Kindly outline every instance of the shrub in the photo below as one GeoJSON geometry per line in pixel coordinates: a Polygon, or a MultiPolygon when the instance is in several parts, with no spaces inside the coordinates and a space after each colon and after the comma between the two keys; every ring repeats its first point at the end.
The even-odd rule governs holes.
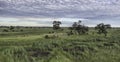
{"type": "Polygon", "coordinates": [[[46,34],[44,38],[47,39],[50,37],[47,35],[46,34]]]}
{"type": "Polygon", "coordinates": [[[5,29],[4,28],[3,32],[9,32],[9,30],[5,29]]]}
{"type": "Polygon", "coordinates": [[[23,29],[19,30],[22,32],[23,32],[23,29]]]}
{"type": "Polygon", "coordinates": [[[71,31],[70,32],[66,32],[68,36],[75,34],[71,31]]]}

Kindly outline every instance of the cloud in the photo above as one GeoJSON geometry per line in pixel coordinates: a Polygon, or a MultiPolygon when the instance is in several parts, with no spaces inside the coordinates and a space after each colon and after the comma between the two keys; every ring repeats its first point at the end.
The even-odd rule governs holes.
{"type": "Polygon", "coordinates": [[[1,7],[3,12],[0,12],[0,13],[4,13],[0,16],[4,15],[5,16],[11,16],[9,15],[15,16],[19,16],[34,17],[56,17],[60,18],[58,17],[74,18],[88,18],[92,17],[93,18],[99,16],[105,15],[107,16],[111,16],[120,15],[120,8],[119,4],[120,6],[120,1],[118,0],[1,0],[0,3],[0,7],[1,7]]]}
{"type": "MultiPolygon", "coordinates": [[[[88,25],[92,25],[92,26],[98,23],[99,22],[108,20],[112,22],[115,22],[117,24],[118,21],[119,23],[120,15],[120,0],[0,0],[0,17],[14,18],[19,19],[19,22],[28,22],[38,24],[50,23],[52,22],[47,20],[49,19],[49,20],[53,20],[54,17],[55,18],[61,18],[63,20],[63,24],[70,25],[72,22],[73,21],[80,19],[85,19],[89,21],[90,22],[85,22],[86,24],[90,23],[92,23],[88,25]],[[70,22],[66,21],[69,20],[70,22]],[[34,19],[29,19],[32,18],[34,19]],[[49,18],[53,18],[51,19],[49,18]],[[43,18],[45,19],[42,19],[43,18]]],[[[109,23],[111,22],[106,22],[109,23]]]]}

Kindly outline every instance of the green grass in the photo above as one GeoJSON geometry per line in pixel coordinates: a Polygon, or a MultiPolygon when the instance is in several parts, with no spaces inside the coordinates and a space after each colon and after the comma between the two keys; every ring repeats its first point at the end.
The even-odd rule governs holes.
{"type": "Polygon", "coordinates": [[[73,35],[69,36],[65,33],[68,31],[65,27],[64,30],[65,31],[56,31],[56,33],[52,34],[48,32],[54,31],[50,28],[20,28],[24,30],[21,32],[18,30],[17,30],[14,32],[2,32],[2,29],[4,29],[4,28],[0,28],[0,62],[119,62],[120,60],[120,29],[112,29],[108,30],[109,32],[107,37],[106,37],[103,35],[99,35],[95,33],[93,36],[93,32],[97,32],[93,29],[90,29],[89,33],[84,35],[73,35]],[[51,38],[46,39],[45,36],[46,35],[47,35],[51,38]],[[55,35],[58,37],[52,38],[55,35]]]}

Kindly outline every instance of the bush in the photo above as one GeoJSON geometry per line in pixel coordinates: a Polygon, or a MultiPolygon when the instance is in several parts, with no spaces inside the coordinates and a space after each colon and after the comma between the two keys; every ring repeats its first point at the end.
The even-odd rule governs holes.
{"type": "Polygon", "coordinates": [[[50,37],[47,35],[46,34],[44,38],[47,39],[50,37]]]}
{"type": "Polygon", "coordinates": [[[9,32],[9,30],[5,29],[4,28],[3,32],[9,32]]]}
{"type": "Polygon", "coordinates": [[[58,38],[58,35],[52,35],[48,36],[50,35],[45,35],[44,38],[47,39],[53,39],[58,38]]]}
{"type": "Polygon", "coordinates": [[[52,33],[55,33],[53,30],[52,33]]]}
{"type": "Polygon", "coordinates": [[[23,32],[23,29],[19,30],[22,32],[23,32]]]}
{"type": "Polygon", "coordinates": [[[75,34],[71,31],[66,33],[68,34],[67,35],[69,36],[75,34]]]}

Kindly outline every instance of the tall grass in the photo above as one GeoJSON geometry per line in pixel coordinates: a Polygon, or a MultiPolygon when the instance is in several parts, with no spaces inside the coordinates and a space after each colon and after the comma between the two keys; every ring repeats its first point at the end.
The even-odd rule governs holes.
{"type": "MultiPolygon", "coordinates": [[[[120,61],[119,57],[120,59],[120,36],[119,32],[120,33],[119,29],[113,30],[115,29],[110,30],[108,36],[106,37],[103,36],[105,35],[99,35],[95,33],[94,35],[90,32],[94,32],[96,31],[92,30],[87,34],[89,35],[74,35],[68,36],[64,33],[66,32],[61,32],[62,34],[57,33],[54,35],[59,35],[57,36],[59,37],[46,39],[45,40],[44,35],[48,34],[47,28],[46,30],[45,28],[45,33],[43,29],[42,34],[37,32],[33,36],[33,34],[29,32],[29,36],[23,37],[22,37],[18,34],[14,34],[15,36],[12,35],[8,33],[3,33],[10,36],[5,36],[0,38],[0,62],[118,62],[120,61]],[[19,37],[14,37],[17,36],[19,37]]],[[[21,36],[22,35],[24,34],[20,32],[21,36]]],[[[26,31],[28,30],[26,29],[25,29],[26,31]]],[[[49,30],[51,30],[50,28],[49,30]]]]}

